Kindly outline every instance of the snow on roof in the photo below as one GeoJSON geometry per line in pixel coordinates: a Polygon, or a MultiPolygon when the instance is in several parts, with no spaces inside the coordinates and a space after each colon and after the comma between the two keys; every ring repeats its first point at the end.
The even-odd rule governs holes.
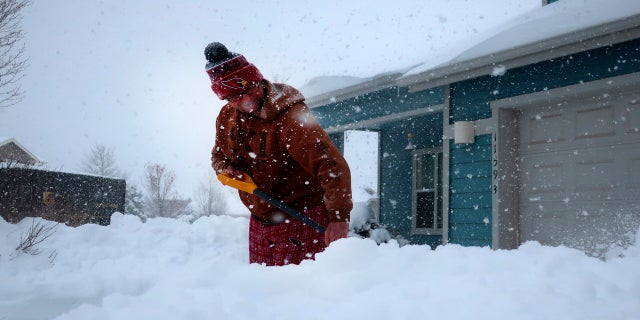
{"type": "Polygon", "coordinates": [[[323,93],[332,91],[362,83],[371,80],[371,78],[364,78],[349,76],[321,76],[312,79],[299,88],[305,97],[311,97],[319,95],[323,93]]]}
{"type": "Polygon", "coordinates": [[[515,18],[511,21],[487,33],[471,46],[465,49],[462,53],[439,65],[428,62],[406,73],[405,76],[422,73],[437,66],[448,65],[487,56],[551,38],[567,34],[631,17],[640,14],[640,1],[634,0],[563,0],[539,8],[515,18]]]}
{"type": "MultiPolygon", "coordinates": [[[[460,72],[493,62],[500,63],[498,53],[512,52],[512,55],[524,55],[531,52],[516,49],[534,45],[547,39],[561,37],[561,41],[569,42],[583,40],[577,37],[562,38],[563,36],[582,31],[588,31],[583,37],[594,37],[597,33],[604,34],[615,31],[606,26],[618,21],[633,19],[628,24],[640,24],[640,0],[562,0],[533,10],[517,17],[510,21],[467,42],[457,44],[457,48],[443,47],[422,64],[409,68],[397,77],[397,85],[408,85],[434,78],[444,78],[453,72],[460,72]]],[[[366,86],[365,83],[373,78],[362,79],[361,83],[344,83],[343,87],[336,82],[331,86],[316,88],[307,95],[307,102],[311,105],[324,103],[328,99],[346,98],[363,93],[362,87],[374,90],[374,85],[366,86]]],[[[546,50],[545,46],[534,48],[526,48],[526,50],[546,50]]],[[[447,81],[453,81],[450,76],[447,81]]]]}
{"type": "Polygon", "coordinates": [[[344,99],[366,93],[376,89],[384,85],[391,83],[403,74],[415,66],[399,70],[381,73],[369,78],[363,78],[344,76],[326,76],[316,77],[300,88],[300,90],[306,98],[307,105],[312,108],[323,101],[330,100],[344,99]],[[341,92],[347,92],[347,96],[341,94],[341,92]]]}

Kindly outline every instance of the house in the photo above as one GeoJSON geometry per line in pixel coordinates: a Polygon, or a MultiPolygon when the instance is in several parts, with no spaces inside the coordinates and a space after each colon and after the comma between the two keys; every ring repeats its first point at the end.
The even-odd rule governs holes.
{"type": "Polygon", "coordinates": [[[0,217],[9,222],[16,223],[26,217],[40,217],[74,226],[89,223],[95,223],[105,225],[109,224],[111,214],[116,211],[124,212],[126,184],[125,180],[91,175],[51,171],[43,169],[44,162],[30,152],[14,139],[0,139],[0,217]]]}
{"type": "Polygon", "coordinates": [[[307,103],[322,125],[340,148],[346,130],[366,130],[379,133],[379,220],[393,234],[400,235],[414,243],[436,246],[449,243],[471,246],[489,246],[495,249],[512,249],[527,241],[537,241],[546,245],[567,245],[599,257],[610,246],[628,244],[640,227],[640,2],[626,0],[590,1],[560,0],[543,6],[479,40],[464,51],[446,61],[430,63],[397,72],[389,72],[352,85],[308,97],[307,103]]]}
{"type": "Polygon", "coordinates": [[[44,161],[42,161],[14,139],[12,138],[4,138],[0,137],[0,163],[13,163],[27,165],[35,165],[44,164],[44,161]]]}

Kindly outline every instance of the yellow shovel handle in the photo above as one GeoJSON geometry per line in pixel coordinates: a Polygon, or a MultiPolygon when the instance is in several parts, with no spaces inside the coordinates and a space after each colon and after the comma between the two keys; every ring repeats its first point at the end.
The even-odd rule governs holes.
{"type": "Polygon", "coordinates": [[[243,180],[237,180],[226,174],[218,174],[217,176],[221,183],[234,188],[257,196],[278,208],[290,216],[295,218],[301,221],[305,224],[313,228],[317,231],[323,234],[325,233],[325,227],[310,218],[287,206],[283,203],[267,194],[261,190],[257,189],[257,186],[247,174],[243,174],[243,180]]]}
{"type": "Polygon", "coordinates": [[[237,180],[226,174],[218,174],[217,176],[220,182],[223,184],[231,187],[248,193],[253,194],[257,186],[247,174],[243,174],[243,180],[237,180]]]}

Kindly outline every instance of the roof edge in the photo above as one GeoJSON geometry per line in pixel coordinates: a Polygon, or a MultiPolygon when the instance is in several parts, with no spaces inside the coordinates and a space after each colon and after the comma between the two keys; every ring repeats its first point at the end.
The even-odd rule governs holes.
{"type": "Polygon", "coordinates": [[[324,105],[329,102],[343,100],[372,92],[382,87],[385,87],[390,84],[394,84],[395,80],[402,76],[403,72],[394,72],[390,73],[386,73],[380,76],[375,77],[370,80],[336,90],[331,91],[307,98],[305,101],[309,108],[315,108],[324,105]]]}
{"type": "Polygon", "coordinates": [[[408,76],[400,77],[396,82],[396,86],[410,87],[410,91],[417,91],[462,80],[468,79],[483,75],[490,74],[495,66],[502,65],[508,69],[522,66],[579,52],[585,51],[634,39],[640,38],[640,13],[625,18],[548,38],[517,47],[459,62],[448,64],[408,76]]]}
{"type": "Polygon", "coordinates": [[[36,164],[46,164],[46,162],[41,159],[31,152],[21,144],[14,138],[9,138],[3,141],[0,141],[0,147],[6,145],[10,143],[14,143],[17,147],[24,151],[28,155],[36,161],[36,164]]]}

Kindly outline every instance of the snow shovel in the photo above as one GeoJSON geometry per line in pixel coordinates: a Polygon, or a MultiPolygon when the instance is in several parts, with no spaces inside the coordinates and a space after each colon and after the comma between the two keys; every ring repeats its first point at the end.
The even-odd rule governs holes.
{"type": "Polygon", "coordinates": [[[221,183],[239,190],[255,195],[281,210],[288,215],[297,219],[316,230],[321,234],[325,234],[325,227],[315,221],[295,210],[289,207],[282,202],[276,199],[257,188],[257,186],[247,174],[242,175],[244,176],[242,181],[233,178],[226,174],[218,174],[217,176],[221,183]]]}

